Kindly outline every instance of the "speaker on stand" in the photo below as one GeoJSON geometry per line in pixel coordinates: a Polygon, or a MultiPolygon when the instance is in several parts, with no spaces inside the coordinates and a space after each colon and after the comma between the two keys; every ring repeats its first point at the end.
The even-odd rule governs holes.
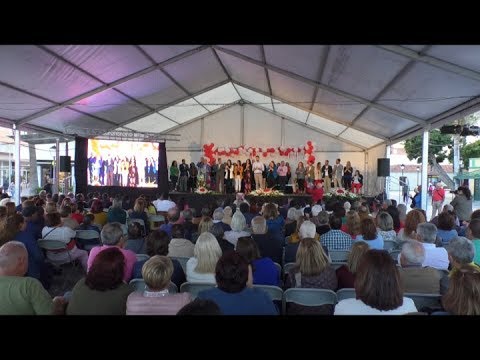
{"type": "Polygon", "coordinates": [[[384,177],[385,179],[383,195],[383,200],[385,200],[389,192],[390,182],[389,184],[390,170],[390,159],[388,158],[381,158],[377,159],[377,177],[384,177]]]}

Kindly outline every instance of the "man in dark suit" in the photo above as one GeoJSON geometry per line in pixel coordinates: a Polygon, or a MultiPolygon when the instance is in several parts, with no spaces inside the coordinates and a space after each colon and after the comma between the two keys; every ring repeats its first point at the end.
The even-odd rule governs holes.
{"type": "Polygon", "coordinates": [[[333,171],[332,166],[329,165],[329,160],[326,160],[324,165],[322,166],[321,171],[321,177],[322,177],[325,190],[325,192],[330,192],[332,179],[332,173],[333,171]]]}

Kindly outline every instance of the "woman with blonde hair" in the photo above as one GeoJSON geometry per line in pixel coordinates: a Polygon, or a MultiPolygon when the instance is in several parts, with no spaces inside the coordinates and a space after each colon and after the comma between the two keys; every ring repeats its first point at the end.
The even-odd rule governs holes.
{"type": "Polygon", "coordinates": [[[371,218],[368,207],[363,205],[361,205],[358,210],[358,214],[360,218],[360,220],[365,220],[363,219],[371,218]]]}
{"type": "Polygon", "coordinates": [[[168,289],[174,269],[172,260],[166,256],[156,255],[145,262],[142,268],[142,276],[147,287],[143,292],[134,292],[129,295],[127,299],[126,312],[127,315],[174,315],[185,305],[191,301],[191,295],[187,293],[170,294],[168,289]]]}
{"type": "Polygon", "coordinates": [[[346,217],[345,232],[350,235],[353,239],[358,235],[361,233],[361,220],[359,215],[356,211],[352,210],[351,210],[347,212],[346,217]]]}
{"type": "Polygon", "coordinates": [[[337,280],[334,268],[330,265],[329,260],[322,247],[319,241],[317,241],[311,238],[305,238],[300,241],[296,256],[296,264],[289,272],[286,287],[318,288],[334,290],[335,291],[337,287],[337,280]]]}
{"type": "Polygon", "coordinates": [[[426,218],[422,212],[416,209],[412,209],[407,215],[405,222],[405,227],[401,229],[398,233],[398,238],[402,241],[416,240],[416,230],[419,224],[426,222],[426,218]]]}
{"type": "MultiPolygon", "coordinates": [[[[330,265],[329,260],[320,243],[312,238],[303,238],[300,242],[296,256],[296,264],[293,268],[289,270],[286,282],[286,288],[290,288],[294,287],[301,288],[312,288],[327,289],[336,291],[338,284],[335,269],[330,265]]],[[[293,303],[287,307],[287,312],[291,314],[333,314],[333,305],[314,306],[314,307],[300,305],[293,303]]]]}
{"type": "Polygon", "coordinates": [[[360,241],[353,244],[347,258],[347,264],[340,267],[336,270],[336,272],[338,283],[338,289],[347,288],[354,288],[355,274],[357,270],[359,262],[362,257],[370,248],[368,244],[360,241]]]}
{"type": "Polygon", "coordinates": [[[215,267],[219,258],[222,256],[222,251],[217,240],[214,235],[209,232],[203,232],[198,238],[194,248],[194,256],[187,261],[186,268],[186,278],[188,282],[202,282],[215,283],[215,267]]]}
{"type": "Polygon", "coordinates": [[[146,211],[146,204],[145,199],[138,197],[140,198],[137,198],[134,205],[133,210],[129,215],[130,220],[131,219],[139,219],[143,220],[145,227],[145,231],[147,235],[150,231],[150,228],[146,211]]]}

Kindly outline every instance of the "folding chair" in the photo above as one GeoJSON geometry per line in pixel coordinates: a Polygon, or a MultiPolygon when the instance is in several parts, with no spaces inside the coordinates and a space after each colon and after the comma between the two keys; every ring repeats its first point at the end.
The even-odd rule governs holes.
{"type": "MultiPolygon", "coordinates": [[[[55,261],[51,260],[47,258],[46,261],[48,262],[58,269],[63,265],[72,264],[75,268],[76,265],[72,258],[69,249],[68,251],[67,243],[59,240],[39,239],[38,242],[38,246],[42,249],[48,251],[55,251],[62,250],[68,252],[69,261],[67,262],[61,261],[63,262],[55,261]]],[[[68,282],[68,277],[64,276],[62,289],[64,288],[68,282]]]]}
{"type": "Polygon", "coordinates": [[[269,294],[270,297],[277,307],[279,311],[280,315],[282,313],[283,295],[283,291],[280,287],[267,285],[253,285],[253,288],[257,288],[262,290],[269,294]]]}
{"type": "Polygon", "coordinates": [[[144,254],[136,254],[137,261],[145,261],[149,259],[150,257],[148,255],[144,254]]]}
{"type": "Polygon", "coordinates": [[[89,251],[94,247],[101,245],[100,239],[100,235],[97,231],[93,230],[77,230],[76,233],[76,238],[78,242],[85,250],[89,251]]]}
{"type": "MultiPolygon", "coordinates": [[[[134,289],[134,291],[138,292],[142,292],[148,289],[143,279],[137,279],[132,279],[129,283],[134,289]]],[[[172,282],[171,281],[168,287],[169,293],[178,293],[178,289],[176,285],[172,282]]]]}
{"type": "Polygon", "coordinates": [[[189,259],[188,257],[169,257],[173,260],[174,259],[178,261],[181,265],[184,272],[186,275],[186,264],[189,259]]]}
{"type": "Polygon", "coordinates": [[[337,297],[335,292],[331,290],[324,289],[308,288],[291,288],[284,291],[283,302],[283,313],[287,315],[286,308],[286,303],[292,302],[304,306],[311,306],[334,305],[337,303],[337,297]]]}
{"type": "Polygon", "coordinates": [[[159,228],[161,224],[165,223],[165,217],[162,215],[150,215],[148,218],[149,221],[151,225],[150,228],[152,230],[159,228]]]}
{"type": "Polygon", "coordinates": [[[349,251],[341,250],[330,250],[329,252],[329,256],[331,260],[332,263],[337,263],[341,262],[343,263],[347,262],[349,251]]]}
{"type": "Polygon", "coordinates": [[[418,311],[422,311],[421,309],[425,308],[425,307],[433,309],[440,308],[442,307],[441,300],[442,296],[439,294],[433,294],[413,293],[404,293],[404,297],[410,298],[413,300],[418,311]]]}
{"type": "Polygon", "coordinates": [[[384,240],[384,249],[390,252],[398,249],[398,243],[394,240],[384,240]]]}
{"type": "Polygon", "coordinates": [[[196,298],[199,292],[208,289],[216,287],[216,283],[194,283],[186,282],[180,285],[180,292],[183,293],[183,292],[187,292],[191,294],[192,300],[196,298]]]}
{"type": "Polygon", "coordinates": [[[337,301],[340,302],[342,300],[352,298],[356,298],[356,293],[354,288],[345,288],[338,290],[336,293],[337,297],[337,301]]]}

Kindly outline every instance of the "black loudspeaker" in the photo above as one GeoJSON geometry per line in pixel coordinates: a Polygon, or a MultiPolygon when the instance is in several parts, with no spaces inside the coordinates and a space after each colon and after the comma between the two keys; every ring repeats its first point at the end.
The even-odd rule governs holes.
{"type": "Polygon", "coordinates": [[[287,185],[286,184],[284,193],[287,194],[293,194],[293,186],[291,185],[287,185]]]}
{"type": "Polygon", "coordinates": [[[60,172],[71,172],[71,160],[70,156],[60,156],[60,172]]]}
{"type": "Polygon", "coordinates": [[[390,159],[388,158],[381,158],[377,159],[377,176],[380,177],[386,177],[390,176],[390,159]]]}

